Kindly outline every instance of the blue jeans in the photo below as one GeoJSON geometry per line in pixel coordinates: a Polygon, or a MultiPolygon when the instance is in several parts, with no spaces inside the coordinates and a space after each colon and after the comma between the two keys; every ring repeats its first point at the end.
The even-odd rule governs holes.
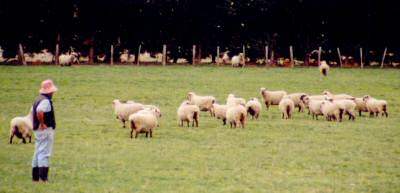
{"type": "Polygon", "coordinates": [[[53,146],[54,140],[54,132],[55,132],[52,128],[48,128],[44,130],[38,130],[34,131],[35,137],[35,151],[33,157],[32,163],[32,167],[49,167],[49,159],[52,153],[53,146]]]}

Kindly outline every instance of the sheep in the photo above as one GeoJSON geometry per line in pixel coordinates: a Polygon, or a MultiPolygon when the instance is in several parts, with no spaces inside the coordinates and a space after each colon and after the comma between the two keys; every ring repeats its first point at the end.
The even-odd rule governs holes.
{"type": "Polygon", "coordinates": [[[279,103],[279,108],[282,114],[282,119],[291,119],[292,117],[295,106],[293,100],[286,95],[282,99],[279,103]]]}
{"type": "Polygon", "coordinates": [[[383,100],[379,100],[372,97],[368,95],[365,95],[363,98],[363,99],[366,103],[366,107],[367,107],[369,114],[370,112],[370,117],[373,117],[375,112],[375,114],[376,118],[379,114],[381,112],[383,117],[384,115],[387,117],[388,117],[388,105],[387,101],[383,100]]]}
{"type": "Polygon", "coordinates": [[[139,54],[139,61],[142,62],[146,62],[150,63],[153,62],[157,62],[158,58],[155,58],[151,56],[149,52],[145,51],[147,52],[142,53],[144,54],[139,54]]]}
{"type": "Polygon", "coordinates": [[[131,130],[130,135],[131,133],[131,138],[133,138],[133,131],[135,131],[135,138],[137,138],[139,133],[146,133],[146,137],[147,139],[149,132],[150,134],[150,138],[152,138],[153,129],[159,126],[159,118],[161,118],[161,113],[159,109],[158,108],[154,109],[149,108],[145,108],[145,109],[139,111],[135,113],[130,115],[128,120],[129,120],[131,126],[131,130]]]}
{"type": "Polygon", "coordinates": [[[240,55],[233,56],[231,61],[232,67],[244,67],[245,65],[244,58],[244,54],[242,53],[238,54],[240,55]]]}
{"type": "Polygon", "coordinates": [[[194,105],[192,105],[190,101],[186,100],[183,102],[182,102],[177,111],[178,118],[180,122],[179,126],[183,127],[183,122],[186,121],[187,123],[187,127],[189,127],[189,123],[192,122],[192,128],[196,122],[196,127],[198,127],[198,121],[200,112],[200,108],[198,106],[194,105]]]}
{"type": "Polygon", "coordinates": [[[113,107],[116,118],[121,120],[122,124],[122,127],[125,128],[125,122],[128,121],[130,115],[144,109],[145,107],[145,105],[131,101],[125,102],[125,103],[117,99],[116,98],[113,102],[113,107]]]}
{"type": "Polygon", "coordinates": [[[364,98],[358,97],[360,98],[354,98],[353,101],[354,101],[356,105],[356,110],[359,112],[359,116],[362,116],[362,112],[368,112],[368,107],[367,109],[366,102],[362,99],[364,98]]]}
{"type": "Polygon", "coordinates": [[[245,104],[247,113],[251,115],[253,120],[255,118],[257,120],[258,120],[260,113],[262,109],[262,105],[261,104],[257,98],[252,98],[245,104]]]}
{"type": "Polygon", "coordinates": [[[301,101],[301,96],[306,95],[308,94],[304,93],[292,93],[286,96],[291,99],[294,103],[295,107],[298,107],[298,112],[303,112],[305,107],[305,106],[301,101]]]}
{"type": "Polygon", "coordinates": [[[228,108],[228,105],[222,105],[214,103],[213,106],[213,112],[215,116],[217,119],[221,119],[223,121],[223,125],[226,125],[226,112],[228,108]]]}
{"type": "Polygon", "coordinates": [[[102,55],[97,55],[96,58],[98,62],[104,62],[106,58],[106,55],[104,54],[100,54],[102,55]]]}
{"type": "Polygon", "coordinates": [[[59,57],[59,64],[62,66],[71,66],[71,64],[78,63],[79,63],[78,57],[79,57],[78,53],[74,52],[70,52],[72,53],[61,54],[59,57]]]}
{"type": "Polygon", "coordinates": [[[330,68],[328,64],[327,65],[326,61],[321,61],[320,66],[319,64],[319,69],[320,73],[324,76],[327,76],[330,68]]]}
{"type": "Polygon", "coordinates": [[[52,63],[54,59],[54,55],[52,53],[48,52],[48,49],[44,49],[40,51],[42,52],[36,55],[34,53],[34,62],[47,63],[52,63]]]}
{"type": "Polygon", "coordinates": [[[326,90],[322,92],[322,94],[335,100],[342,99],[354,99],[354,97],[350,95],[346,94],[333,94],[330,92],[326,90]]]}
{"type": "Polygon", "coordinates": [[[245,127],[246,115],[246,109],[244,106],[240,105],[231,105],[233,106],[229,106],[226,112],[226,118],[229,123],[230,123],[230,127],[234,126],[235,129],[239,123],[243,129],[245,127]]]}
{"type": "Polygon", "coordinates": [[[339,99],[337,100],[329,99],[329,101],[334,103],[339,109],[339,121],[342,121],[343,113],[345,113],[349,115],[349,120],[355,120],[355,116],[354,112],[356,107],[356,103],[352,100],[346,99],[339,99]]]}
{"type": "Polygon", "coordinates": [[[79,62],[82,63],[88,63],[89,61],[89,56],[80,56],[79,58],[79,62]]]}
{"type": "Polygon", "coordinates": [[[191,102],[191,104],[196,105],[200,108],[200,111],[209,111],[211,116],[214,116],[213,113],[212,109],[213,105],[216,101],[215,97],[211,96],[201,96],[197,95],[193,92],[189,92],[187,96],[187,100],[191,102]]]}
{"type": "Polygon", "coordinates": [[[235,95],[233,94],[229,94],[226,100],[227,102],[225,103],[229,106],[234,105],[240,105],[245,106],[246,104],[246,103],[245,99],[233,96],[235,95]]]}
{"type": "Polygon", "coordinates": [[[320,110],[325,117],[326,117],[327,121],[333,121],[338,119],[339,115],[339,107],[335,104],[332,102],[325,100],[320,103],[320,110]]]}
{"type": "Polygon", "coordinates": [[[316,97],[315,99],[311,98],[311,96],[303,95],[300,98],[302,102],[309,110],[309,114],[313,114],[312,115],[313,120],[314,118],[318,120],[318,116],[321,115],[323,115],[320,108],[321,103],[325,100],[321,100],[316,97]]]}
{"type": "Polygon", "coordinates": [[[10,139],[9,143],[12,144],[13,138],[15,136],[18,138],[22,138],[22,142],[25,144],[26,143],[26,139],[29,138],[29,143],[31,143],[31,140],[33,132],[33,120],[32,107],[29,113],[29,114],[23,117],[17,117],[13,118],[10,122],[10,139]]]}
{"type": "Polygon", "coordinates": [[[224,64],[226,64],[230,63],[230,59],[229,54],[228,56],[229,51],[227,51],[223,53],[222,60],[224,64]]]}
{"type": "Polygon", "coordinates": [[[131,54],[130,55],[128,50],[124,50],[124,51],[120,56],[120,62],[123,63],[131,63],[135,61],[135,55],[131,54]]]}
{"type": "Polygon", "coordinates": [[[279,105],[280,100],[284,97],[283,96],[287,95],[287,92],[283,90],[275,91],[271,91],[265,88],[260,88],[260,92],[262,96],[267,109],[268,110],[270,105],[279,105]]]}
{"type": "Polygon", "coordinates": [[[0,63],[7,61],[5,60],[7,59],[3,58],[3,55],[4,51],[1,47],[0,45],[0,63]]]}
{"type": "Polygon", "coordinates": [[[201,64],[211,64],[212,62],[212,55],[207,56],[209,57],[204,58],[203,57],[200,61],[201,64]]]}

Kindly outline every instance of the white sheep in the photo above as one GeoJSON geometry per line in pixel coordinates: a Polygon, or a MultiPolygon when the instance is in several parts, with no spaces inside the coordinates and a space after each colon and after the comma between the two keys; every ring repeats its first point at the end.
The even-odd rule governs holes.
{"type": "Polygon", "coordinates": [[[293,100],[286,95],[282,99],[279,103],[279,108],[282,114],[282,119],[290,119],[292,118],[295,106],[293,100]]]}
{"type": "Polygon", "coordinates": [[[343,113],[345,113],[349,115],[349,120],[355,120],[355,113],[356,104],[353,100],[345,99],[340,99],[336,100],[330,99],[329,101],[333,102],[339,109],[339,121],[342,121],[343,113]]]}
{"type": "Polygon", "coordinates": [[[203,57],[200,61],[201,64],[208,64],[212,63],[212,57],[210,54],[208,57],[204,58],[203,57]]]}
{"type": "Polygon", "coordinates": [[[359,112],[359,116],[362,116],[362,112],[368,112],[368,107],[367,109],[366,102],[362,99],[364,98],[358,97],[360,98],[354,98],[353,101],[354,101],[356,105],[356,110],[359,112]]]}
{"type": "Polygon", "coordinates": [[[145,109],[139,111],[129,116],[129,120],[131,127],[131,138],[133,138],[133,131],[135,131],[135,138],[137,138],[139,133],[146,133],[146,137],[148,137],[149,132],[150,134],[150,138],[152,138],[153,129],[158,126],[159,126],[159,118],[161,118],[161,113],[159,109],[158,108],[154,109],[149,108],[145,108],[145,109]]]}
{"type": "Polygon", "coordinates": [[[327,65],[326,61],[321,61],[321,65],[320,63],[319,68],[320,73],[324,76],[327,76],[330,68],[328,64],[327,65]]]}
{"type": "Polygon", "coordinates": [[[116,98],[113,102],[113,107],[116,118],[121,120],[122,124],[122,127],[125,128],[125,122],[128,121],[129,116],[132,114],[144,109],[145,107],[145,105],[131,101],[125,102],[123,102],[117,99],[116,98]]]}
{"type": "Polygon", "coordinates": [[[320,110],[325,117],[326,117],[327,121],[333,121],[338,120],[340,111],[339,112],[339,107],[335,104],[329,101],[325,100],[321,102],[320,106],[320,110]]]}
{"type": "Polygon", "coordinates": [[[226,125],[226,112],[228,108],[228,105],[222,105],[214,103],[213,106],[213,112],[215,116],[217,119],[221,119],[223,121],[223,125],[226,125]]]}
{"type": "Polygon", "coordinates": [[[262,105],[261,104],[257,98],[252,98],[246,103],[245,107],[246,106],[247,113],[249,113],[252,117],[253,120],[254,118],[258,120],[260,113],[262,109],[262,105]]]}
{"type": "Polygon", "coordinates": [[[15,136],[18,138],[22,138],[22,142],[25,144],[26,143],[26,139],[29,138],[29,143],[31,143],[31,140],[33,132],[33,119],[32,108],[27,116],[21,117],[16,117],[11,120],[10,125],[10,139],[9,143],[12,144],[13,138],[15,136]]]}
{"type": "Polygon", "coordinates": [[[301,97],[302,102],[309,110],[309,114],[312,114],[312,118],[314,119],[314,116],[318,121],[318,116],[324,114],[322,114],[320,106],[324,99],[322,100],[316,99],[312,99],[311,96],[303,95],[301,97]]]}
{"type": "Polygon", "coordinates": [[[70,52],[72,53],[61,54],[59,57],[59,64],[62,66],[70,66],[75,63],[79,63],[78,56],[79,55],[75,52],[70,52]]]}
{"type": "Polygon", "coordinates": [[[375,116],[378,116],[380,112],[381,114],[382,112],[382,116],[384,116],[388,117],[388,105],[387,101],[383,100],[379,100],[372,97],[368,95],[365,95],[363,98],[363,100],[366,102],[366,106],[371,117],[373,117],[375,112],[375,116]]]}
{"type": "Polygon", "coordinates": [[[240,55],[233,56],[231,61],[232,67],[244,67],[245,65],[244,58],[244,54],[242,53],[238,54],[240,55]]]}
{"type": "Polygon", "coordinates": [[[228,56],[229,51],[225,51],[227,52],[224,52],[222,58],[222,62],[225,64],[229,64],[230,63],[230,59],[229,54],[228,56]]]}
{"type": "Polygon", "coordinates": [[[287,97],[291,99],[294,103],[295,107],[298,107],[298,112],[303,112],[305,107],[305,106],[301,101],[301,96],[306,95],[308,94],[305,93],[290,93],[292,94],[288,94],[287,97]]]}
{"type": "Polygon", "coordinates": [[[82,63],[88,63],[89,61],[89,56],[79,56],[79,62],[82,63]]]}
{"type": "Polygon", "coordinates": [[[0,63],[7,61],[5,60],[7,59],[3,58],[3,55],[4,51],[1,47],[0,45],[0,63]]]}
{"type": "Polygon", "coordinates": [[[212,109],[213,105],[216,101],[215,97],[213,96],[203,96],[197,95],[193,92],[189,92],[187,96],[187,100],[191,102],[191,104],[196,105],[200,108],[200,111],[209,111],[211,116],[214,116],[213,113],[212,109]]]}
{"type": "Polygon", "coordinates": [[[284,97],[283,96],[287,95],[287,92],[283,90],[275,91],[271,91],[265,88],[260,88],[260,92],[262,96],[267,109],[268,110],[270,105],[279,105],[280,100],[284,97]]]}
{"type": "Polygon", "coordinates": [[[102,55],[97,55],[96,57],[98,62],[104,62],[106,58],[106,55],[104,54],[100,54],[102,55]]]}
{"type": "Polygon", "coordinates": [[[246,115],[246,109],[244,106],[240,105],[231,105],[233,106],[228,106],[228,108],[226,112],[226,118],[229,123],[230,123],[230,127],[234,126],[235,129],[239,123],[243,129],[245,127],[246,115]]]}
{"type": "Polygon", "coordinates": [[[133,63],[135,60],[135,55],[131,54],[130,55],[128,50],[124,50],[124,51],[120,56],[120,62],[123,63],[133,63]]]}
{"type": "Polygon", "coordinates": [[[198,126],[198,122],[200,111],[199,107],[196,105],[192,105],[191,102],[186,100],[187,101],[182,102],[177,111],[178,118],[180,122],[180,126],[183,127],[183,123],[184,121],[187,122],[187,127],[189,127],[189,123],[192,122],[192,127],[194,127],[195,123],[197,128],[198,126]]]}
{"type": "Polygon", "coordinates": [[[244,98],[237,97],[236,98],[234,94],[229,94],[226,100],[227,102],[225,103],[229,106],[234,105],[240,105],[245,106],[246,104],[246,102],[244,98]]]}

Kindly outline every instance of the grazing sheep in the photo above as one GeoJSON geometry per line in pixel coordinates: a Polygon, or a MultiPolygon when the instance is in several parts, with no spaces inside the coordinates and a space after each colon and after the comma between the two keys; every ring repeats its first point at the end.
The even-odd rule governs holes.
{"type": "Polygon", "coordinates": [[[327,121],[333,121],[338,120],[339,114],[339,107],[335,104],[329,101],[325,100],[326,101],[322,101],[320,105],[320,110],[325,117],[326,117],[327,121]]]}
{"type": "Polygon", "coordinates": [[[283,97],[283,96],[287,95],[287,92],[282,90],[278,91],[271,91],[265,88],[260,88],[260,92],[262,96],[267,109],[268,110],[270,105],[279,105],[279,103],[283,97]]]}
{"type": "Polygon", "coordinates": [[[295,106],[295,105],[292,99],[287,96],[286,96],[282,98],[282,99],[279,103],[279,108],[282,114],[282,119],[291,119],[292,117],[295,106]]]}
{"type": "Polygon", "coordinates": [[[245,65],[244,58],[244,54],[242,53],[238,54],[240,55],[233,56],[231,61],[232,67],[244,67],[245,65]]]}
{"type": "Polygon", "coordinates": [[[288,95],[287,94],[288,98],[292,99],[292,100],[294,103],[295,107],[298,107],[298,112],[303,112],[305,107],[306,106],[302,103],[300,98],[302,97],[300,96],[306,95],[308,94],[302,93],[292,93],[288,95]]]}
{"type": "Polygon", "coordinates": [[[245,106],[246,104],[246,102],[244,98],[235,97],[234,94],[229,94],[226,101],[228,102],[226,103],[228,106],[235,105],[240,105],[245,106]]]}
{"type": "Polygon", "coordinates": [[[217,119],[222,119],[223,123],[223,125],[226,125],[226,112],[228,108],[228,105],[222,105],[214,103],[213,106],[213,110],[214,114],[217,119]]]}
{"type": "Polygon", "coordinates": [[[367,107],[369,114],[370,112],[370,117],[373,117],[375,112],[375,114],[376,118],[379,114],[381,112],[383,117],[384,115],[387,117],[388,117],[388,105],[387,101],[383,100],[379,100],[372,97],[368,95],[365,95],[363,98],[363,99],[366,103],[366,107],[367,107]]]}
{"type": "Polygon", "coordinates": [[[140,103],[136,103],[132,101],[125,102],[125,103],[117,99],[113,101],[113,107],[116,118],[121,120],[122,124],[122,127],[125,128],[125,122],[128,121],[129,116],[132,114],[144,109],[145,107],[146,106],[140,103]]]}
{"type": "Polygon", "coordinates": [[[362,112],[368,112],[368,107],[367,109],[366,102],[362,99],[364,98],[354,98],[353,101],[354,101],[356,105],[356,109],[359,113],[359,116],[362,116],[362,112]]]}
{"type": "Polygon", "coordinates": [[[59,64],[62,66],[70,66],[75,63],[79,63],[78,57],[80,56],[75,52],[70,52],[72,53],[61,54],[59,57],[59,64]]]}
{"type": "Polygon", "coordinates": [[[192,105],[191,102],[186,100],[187,101],[182,102],[177,111],[178,118],[180,122],[179,126],[183,127],[183,122],[186,121],[187,123],[187,127],[189,127],[189,123],[192,122],[192,128],[196,122],[196,127],[198,127],[198,122],[200,111],[199,107],[196,105],[192,105]]]}
{"type": "Polygon", "coordinates": [[[321,64],[319,66],[320,73],[324,76],[327,76],[330,68],[328,64],[327,65],[326,61],[321,61],[321,64]]]}
{"type": "Polygon", "coordinates": [[[355,120],[355,114],[354,112],[356,107],[356,103],[352,100],[346,99],[340,99],[336,100],[330,99],[329,101],[333,102],[339,109],[339,121],[342,121],[343,113],[345,113],[349,115],[349,120],[355,120]]]}
{"type": "Polygon", "coordinates": [[[200,108],[200,111],[209,111],[211,116],[214,116],[213,113],[212,109],[213,105],[216,101],[215,97],[211,96],[201,96],[197,95],[193,92],[189,92],[187,96],[187,100],[191,102],[191,104],[196,105],[200,108]]]}
{"type": "Polygon", "coordinates": [[[243,129],[245,127],[246,113],[246,109],[244,106],[240,105],[231,105],[233,106],[229,106],[226,112],[226,118],[229,123],[230,123],[230,127],[234,126],[235,129],[239,123],[243,129]]]}
{"type": "Polygon", "coordinates": [[[326,96],[335,100],[342,99],[354,99],[354,97],[350,95],[346,94],[333,94],[330,92],[325,90],[322,94],[325,96],[326,96]]]}
{"type": "Polygon", "coordinates": [[[18,138],[22,138],[22,142],[25,144],[26,143],[26,139],[29,138],[29,143],[31,143],[31,139],[33,132],[33,121],[32,108],[27,116],[21,117],[16,117],[11,120],[10,125],[10,139],[9,143],[12,144],[13,138],[15,136],[18,138]]]}
{"type": "Polygon", "coordinates": [[[135,138],[137,138],[139,133],[146,133],[146,137],[147,139],[149,132],[150,134],[150,138],[152,138],[153,129],[158,126],[159,126],[159,118],[161,117],[161,113],[158,108],[154,109],[146,108],[144,109],[139,111],[129,116],[129,120],[131,127],[131,138],[133,138],[133,131],[135,131],[135,138]]]}
{"type": "Polygon", "coordinates": [[[313,120],[314,118],[315,117],[318,121],[318,116],[321,115],[323,115],[321,111],[320,105],[324,100],[315,99],[309,98],[312,96],[302,95],[301,98],[302,103],[309,109],[309,115],[311,112],[313,120]]]}
{"type": "Polygon", "coordinates": [[[258,99],[256,98],[251,98],[246,104],[247,113],[251,115],[252,117],[253,120],[255,118],[257,120],[258,120],[262,107],[262,106],[258,99]]]}

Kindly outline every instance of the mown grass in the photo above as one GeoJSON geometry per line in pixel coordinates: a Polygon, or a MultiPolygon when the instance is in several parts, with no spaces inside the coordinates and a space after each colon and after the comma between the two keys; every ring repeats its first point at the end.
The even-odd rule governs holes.
{"type": "Polygon", "coordinates": [[[283,192],[400,192],[400,104],[398,98],[400,94],[400,72],[396,70],[364,69],[333,69],[327,78],[320,77],[316,68],[286,69],[275,69],[255,68],[237,69],[217,67],[191,67],[185,66],[151,67],[107,66],[99,67],[81,66],[69,68],[49,67],[12,67],[0,66],[0,141],[2,145],[0,149],[0,192],[283,192]],[[205,113],[201,115],[199,128],[180,128],[176,119],[176,109],[190,90],[200,94],[216,96],[219,102],[224,103],[227,94],[232,93],[245,98],[259,97],[259,87],[274,89],[284,89],[290,92],[304,92],[316,94],[326,89],[338,93],[348,93],[358,97],[367,94],[387,100],[389,104],[389,118],[357,117],[356,122],[346,121],[339,123],[312,120],[306,113],[296,113],[293,120],[281,120],[277,106],[268,111],[263,110],[260,121],[249,120],[246,129],[230,129],[205,113]],[[40,83],[45,78],[52,78],[60,89],[54,98],[58,127],[56,131],[55,149],[51,164],[49,184],[33,184],[30,179],[31,163],[34,148],[33,144],[22,145],[19,139],[17,144],[8,144],[9,121],[14,116],[26,114],[38,91],[40,83]],[[159,105],[163,114],[160,127],[155,130],[153,139],[130,139],[128,129],[121,128],[111,109],[111,101],[116,98],[132,100],[159,105]]]}

